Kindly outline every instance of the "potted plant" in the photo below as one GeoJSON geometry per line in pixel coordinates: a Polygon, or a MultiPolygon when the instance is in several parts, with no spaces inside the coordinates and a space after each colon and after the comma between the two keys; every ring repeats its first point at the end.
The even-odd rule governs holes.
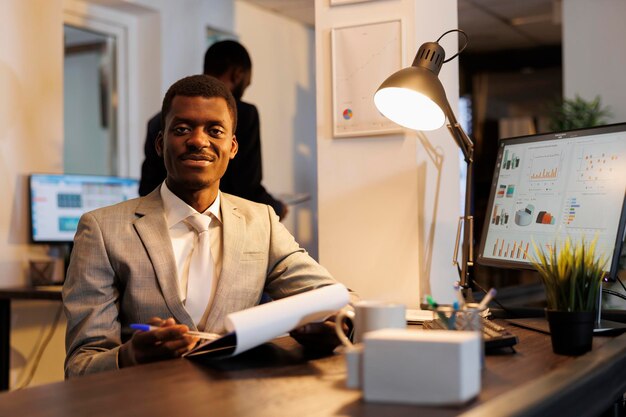
{"type": "Polygon", "coordinates": [[[563,98],[556,101],[550,106],[549,111],[550,115],[549,128],[553,131],[558,131],[585,128],[605,124],[612,115],[609,107],[602,107],[600,96],[596,96],[593,100],[588,101],[576,95],[574,99],[563,98]]]}
{"type": "Polygon", "coordinates": [[[549,323],[553,350],[556,354],[579,355],[591,350],[594,324],[596,317],[601,289],[601,283],[605,274],[604,269],[608,259],[604,256],[596,256],[596,250],[597,236],[590,244],[586,243],[584,237],[579,243],[573,243],[569,237],[558,249],[556,242],[545,250],[533,243],[535,254],[531,261],[540,274],[546,293],[547,304],[546,315],[549,323]]]}

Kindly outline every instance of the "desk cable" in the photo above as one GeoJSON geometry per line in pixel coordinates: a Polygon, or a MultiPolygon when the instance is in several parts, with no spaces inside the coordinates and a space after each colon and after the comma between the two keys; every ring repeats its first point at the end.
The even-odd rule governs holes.
{"type": "MultiPolygon", "coordinates": [[[[51,327],[48,332],[35,350],[36,354],[32,361],[32,365],[30,371],[22,382],[18,384],[15,390],[20,390],[24,388],[28,387],[34,376],[37,370],[44,352],[52,338],[58,326],[63,310],[63,305],[61,304],[58,308],[52,323],[51,327]]],[[[28,362],[26,365],[26,369],[28,369],[28,362]]]]}
{"type": "MultiPolygon", "coordinates": [[[[615,296],[622,299],[626,300],[626,295],[620,293],[616,291],[604,288],[602,290],[603,294],[604,293],[615,296]]],[[[623,282],[622,282],[618,276],[615,276],[616,279],[620,284],[626,293],[626,287],[623,282]]]]}

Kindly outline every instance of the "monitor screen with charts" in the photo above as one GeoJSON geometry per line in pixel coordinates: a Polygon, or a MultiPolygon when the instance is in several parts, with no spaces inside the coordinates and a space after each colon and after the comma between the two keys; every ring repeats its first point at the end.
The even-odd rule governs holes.
{"type": "Polygon", "coordinates": [[[80,217],[84,213],[102,207],[118,203],[138,196],[138,181],[134,179],[108,176],[82,175],[32,174],[29,178],[30,200],[30,216],[31,238],[34,243],[72,243],[80,217]]]}
{"type": "Polygon", "coordinates": [[[606,269],[610,277],[614,278],[618,268],[625,220],[626,166],[626,123],[558,133],[552,133],[504,139],[500,142],[480,246],[477,259],[479,263],[490,266],[532,268],[530,258],[534,253],[533,242],[547,250],[553,244],[561,245],[569,237],[574,241],[598,239],[596,251],[609,259],[606,269]]]}

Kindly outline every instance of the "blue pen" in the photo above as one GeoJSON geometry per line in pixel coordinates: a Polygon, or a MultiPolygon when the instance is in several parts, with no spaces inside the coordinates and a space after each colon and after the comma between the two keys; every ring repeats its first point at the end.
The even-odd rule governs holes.
{"type": "MultiPolygon", "coordinates": [[[[221,337],[220,334],[195,331],[189,331],[185,334],[192,336],[200,338],[200,339],[213,340],[217,339],[221,337]]],[[[155,330],[161,327],[145,324],[141,324],[133,323],[129,327],[134,330],[142,331],[142,332],[155,330]]]]}
{"type": "Polygon", "coordinates": [[[459,309],[459,303],[458,301],[454,301],[452,305],[453,310],[450,317],[449,324],[448,328],[451,330],[456,330],[456,316],[459,309]]]}
{"type": "Polygon", "coordinates": [[[142,331],[142,332],[154,330],[158,329],[158,327],[150,325],[144,324],[138,324],[134,323],[129,325],[129,327],[134,330],[142,331]]]}
{"type": "Polygon", "coordinates": [[[457,281],[454,285],[454,289],[459,303],[459,308],[462,310],[465,304],[465,300],[463,294],[462,289],[459,283],[457,281]]]}

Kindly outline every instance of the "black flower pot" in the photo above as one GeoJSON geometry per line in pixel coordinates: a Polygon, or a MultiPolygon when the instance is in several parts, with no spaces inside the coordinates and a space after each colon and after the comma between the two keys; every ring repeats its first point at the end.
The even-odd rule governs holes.
{"type": "Polygon", "coordinates": [[[591,350],[592,346],[595,317],[595,312],[591,311],[586,311],[572,312],[552,310],[546,309],[546,315],[549,325],[551,337],[553,352],[557,354],[566,355],[581,355],[591,350]]]}

